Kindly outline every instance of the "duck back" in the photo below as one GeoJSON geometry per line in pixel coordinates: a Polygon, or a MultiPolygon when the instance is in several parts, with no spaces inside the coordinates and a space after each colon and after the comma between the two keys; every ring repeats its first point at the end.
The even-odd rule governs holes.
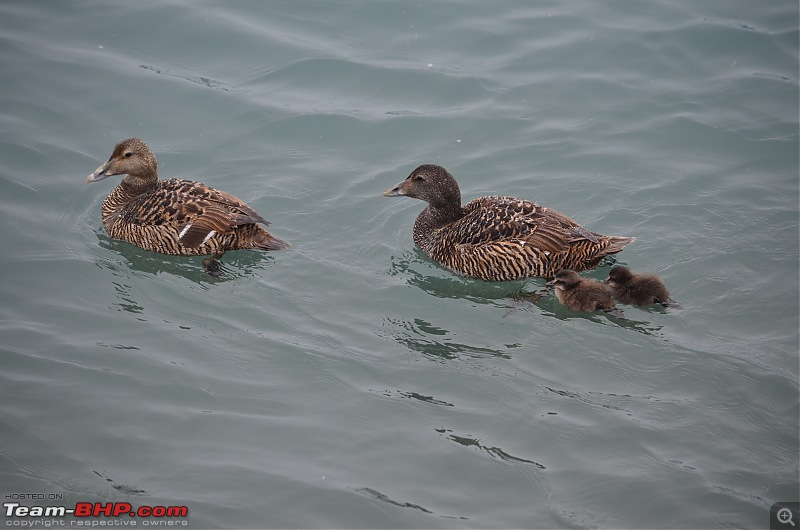
{"type": "Polygon", "coordinates": [[[608,236],[589,231],[567,216],[555,210],[524,200],[511,197],[489,196],[475,199],[462,208],[462,217],[440,227],[430,227],[427,209],[421,213],[415,224],[414,242],[433,259],[458,273],[488,281],[507,281],[533,277],[551,277],[560,269],[585,270],[595,267],[603,257],[620,251],[635,238],[608,236]]]}
{"type": "Polygon", "coordinates": [[[128,242],[150,251],[174,255],[204,255],[239,249],[277,250],[289,247],[288,243],[272,235],[257,223],[268,225],[267,221],[237,197],[194,181],[174,178],[157,182],[149,188],[142,190],[123,181],[107,196],[102,207],[102,218],[105,230],[111,237],[128,242]]]}

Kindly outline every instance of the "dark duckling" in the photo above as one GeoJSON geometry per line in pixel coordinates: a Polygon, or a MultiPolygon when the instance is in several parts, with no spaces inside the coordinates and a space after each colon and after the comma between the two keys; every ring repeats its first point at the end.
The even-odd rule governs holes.
{"type": "Polygon", "coordinates": [[[658,276],[650,274],[635,274],[628,268],[624,266],[615,266],[609,272],[609,276],[605,281],[611,289],[613,296],[622,303],[641,306],[651,306],[655,304],[660,304],[666,307],[671,305],[678,306],[676,302],[670,298],[670,294],[664,283],[658,276]]]}
{"type": "Polygon", "coordinates": [[[271,234],[258,224],[269,225],[266,220],[239,198],[201,183],[177,178],[158,181],[157,160],[145,142],[137,138],[130,138],[117,144],[108,160],[87,177],[86,182],[96,182],[114,175],[125,175],[121,181],[108,195],[102,205],[102,219],[104,227],[110,237],[131,243],[143,249],[171,255],[214,255],[202,262],[209,273],[219,276],[221,269],[218,259],[228,250],[251,249],[270,251],[291,247],[289,243],[271,234]]]}
{"type": "Polygon", "coordinates": [[[621,311],[616,309],[609,287],[601,282],[588,278],[582,277],[572,270],[562,270],[557,273],[552,281],[547,285],[554,285],[555,297],[567,308],[574,311],[582,311],[591,312],[600,310],[622,317],[621,311]]]}
{"type": "Polygon", "coordinates": [[[417,217],[413,230],[413,238],[416,245],[436,262],[458,273],[487,281],[506,281],[523,279],[529,277],[551,277],[561,269],[585,270],[595,267],[605,256],[619,252],[636,238],[603,235],[589,231],[564,214],[528,201],[511,197],[492,196],[480,197],[462,206],[459,187],[453,176],[442,166],[426,164],[416,168],[404,181],[384,192],[385,197],[406,196],[421,199],[429,204],[417,217]]]}

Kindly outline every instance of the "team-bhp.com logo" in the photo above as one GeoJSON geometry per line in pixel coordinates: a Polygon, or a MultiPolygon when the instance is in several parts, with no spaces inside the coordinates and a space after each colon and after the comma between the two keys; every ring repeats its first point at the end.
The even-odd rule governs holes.
{"type": "MultiPolygon", "coordinates": [[[[16,502],[4,502],[3,506],[5,515],[7,519],[6,526],[32,527],[37,525],[22,523],[29,518],[41,518],[58,521],[53,526],[97,526],[98,518],[139,518],[139,522],[144,526],[166,526],[187,525],[188,506],[146,506],[133,507],[130,503],[124,502],[93,503],[87,502],[77,502],[74,507],[60,506],[26,506],[16,502]],[[68,516],[75,518],[67,522],[57,520],[68,516]],[[18,525],[13,521],[19,521],[18,525]],[[174,519],[184,519],[180,521],[174,519]]],[[[131,519],[123,524],[132,526],[136,525],[137,519],[131,519]]]]}

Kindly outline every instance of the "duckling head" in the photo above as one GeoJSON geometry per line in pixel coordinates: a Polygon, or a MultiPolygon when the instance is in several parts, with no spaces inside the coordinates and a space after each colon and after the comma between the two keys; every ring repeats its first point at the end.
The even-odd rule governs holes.
{"type": "Polygon", "coordinates": [[[442,166],[430,164],[423,164],[418,167],[402,182],[384,192],[384,196],[390,197],[405,196],[416,198],[424,201],[434,208],[451,208],[455,206],[460,209],[461,196],[459,187],[454,177],[442,166]]]}
{"type": "Polygon", "coordinates": [[[580,284],[581,278],[578,273],[572,270],[565,269],[558,272],[550,282],[548,282],[548,285],[553,285],[556,289],[561,291],[571,289],[580,284]]]}
{"type": "Polygon", "coordinates": [[[625,266],[618,265],[612,268],[609,272],[609,277],[603,282],[613,287],[620,287],[624,285],[633,278],[633,273],[625,266]]]}
{"type": "Polygon", "coordinates": [[[132,184],[146,183],[157,180],[157,161],[152,151],[143,140],[136,138],[132,138],[119,142],[115,147],[109,159],[86,178],[86,183],[99,181],[115,175],[127,175],[124,179],[132,184]]]}

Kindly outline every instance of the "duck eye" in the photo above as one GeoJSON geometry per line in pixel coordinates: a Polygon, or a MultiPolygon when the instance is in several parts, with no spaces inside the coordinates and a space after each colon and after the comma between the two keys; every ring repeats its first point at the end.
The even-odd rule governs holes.
{"type": "Polygon", "coordinates": [[[126,158],[130,158],[132,156],[132,152],[129,151],[124,154],[124,155],[126,158]]]}

